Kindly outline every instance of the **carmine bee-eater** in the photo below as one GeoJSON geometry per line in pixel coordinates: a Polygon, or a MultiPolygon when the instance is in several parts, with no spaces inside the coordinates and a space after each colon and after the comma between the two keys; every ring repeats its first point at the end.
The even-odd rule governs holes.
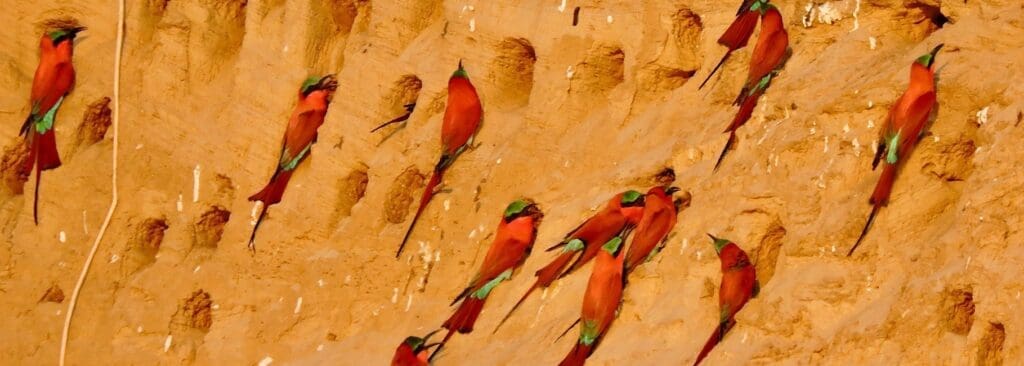
{"type": "Polygon", "coordinates": [[[580,335],[574,347],[561,362],[561,366],[583,365],[599,344],[616,317],[621,304],[625,278],[624,273],[625,269],[624,265],[625,253],[623,249],[625,239],[629,231],[628,229],[601,246],[585,293],[581,312],[580,335]]]}
{"type": "Polygon", "coordinates": [[[29,149],[29,156],[21,170],[26,174],[36,167],[36,178],[33,205],[33,220],[38,225],[38,202],[41,171],[55,169],[61,165],[55,139],[54,124],[55,116],[65,96],[69,93],[75,82],[75,72],[72,61],[74,41],[78,33],[86,29],[72,21],[54,22],[54,25],[40,39],[40,60],[35,73],[30,98],[31,111],[20,129],[20,135],[24,136],[29,149]]]}
{"type": "Polygon", "coordinates": [[[317,140],[317,130],[323,124],[328,107],[334,92],[337,88],[337,82],[333,75],[327,75],[320,78],[313,77],[306,79],[298,91],[298,102],[288,123],[282,143],[282,147],[275,171],[269,182],[262,190],[248,198],[249,201],[262,201],[262,209],[254,227],[249,243],[249,249],[255,250],[255,238],[259,227],[264,218],[269,206],[280,202],[289,180],[292,175],[301,162],[308,157],[311,147],[317,140]]]}
{"type": "Polygon", "coordinates": [[[719,293],[719,319],[717,327],[712,333],[707,342],[696,358],[694,365],[698,365],[725,336],[735,323],[735,316],[750,299],[757,296],[760,288],[756,276],[756,272],[747,255],[739,246],[729,240],[717,238],[708,234],[712,241],[721,263],[722,278],[719,293]]]}
{"type": "Polygon", "coordinates": [[[636,191],[631,190],[616,195],[607,203],[603,209],[566,235],[562,241],[548,249],[548,251],[561,247],[562,251],[552,262],[535,272],[537,279],[516,304],[509,311],[496,327],[495,333],[501,326],[528,297],[536,288],[547,288],[557,279],[563,277],[584,264],[597,255],[601,245],[615,236],[628,226],[633,226],[640,220],[643,210],[643,194],[636,191]],[[570,264],[574,258],[577,258],[571,267],[570,264]]]}
{"type": "Polygon", "coordinates": [[[714,168],[716,171],[736,139],[736,130],[746,123],[751,116],[759,98],[766,92],[772,81],[784,65],[788,51],[788,34],[785,29],[782,17],[777,8],[770,4],[766,3],[758,7],[761,17],[762,28],[756,45],[751,57],[748,77],[734,104],[741,106],[733,120],[724,132],[729,133],[729,138],[714,168]]]}
{"type": "Polygon", "coordinates": [[[429,348],[440,345],[440,343],[427,344],[428,339],[439,330],[436,330],[429,333],[423,338],[412,336],[407,337],[397,348],[391,362],[391,366],[429,366],[429,348]]]}
{"type": "Polygon", "coordinates": [[[396,254],[396,258],[400,256],[402,251],[415,227],[417,222],[425,208],[437,191],[442,179],[443,174],[463,151],[472,144],[481,122],[483,113],[481,102],[477,93],[460,61],[458,68],[449,79],[447,105],[443,119],[441,132],[442,154],[422,195],[417,210],[396,254]]]}
{"type": "Polygon", "coordinates": [[[645,196],[643,214],[633,234],[632,240],[625,257],[626,274],[630,273],[639,265],[645,262],[657,254],[664,245],[670,232],[677,222],[677,215],[681,200],[673,201],[672,195],[680,189],[676,187],[663,188],[665,187],[657,186],[650,189],[645,196]]]}
{"type": "Polygon", "coordinates": [[[471,332],[489,294],[500,283],[511,278],[514,271],[522,265],[531,252],[536,236],[537,228],[543,216],[542,212],[532,200],[521,199],[510,203],[504,212],[496,233],[495,239],[485,257],[480,269],[473,277],[469,284],[455,299],[452,304],[463,301],[455,312],[443,325],[448,332],[441,344],[441,348],[456,331],[463,334],[471,332]]]}
{"type": "Polygon", "coordinates": [[[729,58],[733,52],[746,46],[758,22],[759,11],[768,4],[768,0],[744,0],[737,12],[735,19],[719,39],[718,43],[728,48],[727,52],[722,58],[712,71],[700,85],[698,89],[702,89],[711,78],[729,58]]]}
{"type": "Polygon", "coordinates": [[[944,45],[939,43],[931,52],[920,57],[911,65],[909,87],[891,108],[880,133],[879,145],[872,164],[874,170],[881,161],[884,166],[881,176],[869,201],[873,208],[858,240],[847,255],[851,256],[868,232],[875,217],[881,208],[887,204],[899,166],[910,154],[919,140],[936,104],[936,91],[934,69],[937,54],[944,45]]]}

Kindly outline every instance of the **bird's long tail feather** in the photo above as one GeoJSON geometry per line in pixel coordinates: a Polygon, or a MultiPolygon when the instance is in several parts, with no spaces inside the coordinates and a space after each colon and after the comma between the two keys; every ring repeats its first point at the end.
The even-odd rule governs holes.
{"type": "Polygon", "coordinates": [[[484,305],[486,299],[480,299],[470,296],[465,298],[455,312],[445,322],[441,327],[461,333],[468,333],[472,331],[475,323],[484,305]]]}
{"type": "Polygon", "coordinates": [[[395,118],[378,126],[371,131],[371,133],[375,132],[389,125],[397,123],[403,122],[409,119],[415,107],[416,103],[412,103],[404,106],[407,112],[405,114],[395,118]]]}
{"type": "Polygon", "coordinates": [[[453,329],[449,329],[442,341],[437,343],[437,348],[433,351],[428,359],[428,363],[432,364],[435,357],[439,355],[446,344],[455,333],[456,331],[453,329]]]}
{"type": "Polygon", "coordinates": [[[877,204],[874,205],[865,225],[858,239],[854,245],[849,251],[847,255],[848,257],[852,255],[862,242],[865,237],[869,231],[872,224],[881,206],[877,204]]]}
{"type": "Polygon", "coordinates": [[[443,169],[435,169],[421,197],[420,203],[409,227],[396,253],[396,258],[399,258],[410,237],[421,215],[429,202],[436,193],[436,189],[441,181],[443,173],[443,169]]]}
{"type": "Polygon", "coordinates": [[[703,88],[713,76],[721,68],[731,55],[732,51],[728,51],[720,60],[718,63],[708,75],[704,81],[702,82],[698,88],[699,90],[703,88]]]}
{"type": "Polygon", "coordinates": [[[247,199],[250,201],[258,201],[262,202],[262,207],[261,212],[257,220],[249,240],[249,248],[254,251],[255,249],[255,238],[258,230],[264,219],[269,206],[280,202],[284,191],[294,171],[283,171],[278,169],[271,178],[270,182],[260,191],[247,199]]]}
{"type": "Polygon", "coordinates": [[[506,314],[497,325],[491,334],[495,334],[500,328],[511,316],[524,302],[535,289],[537,289],[540,281],[539,280],[534,283],[514,305],[506,314]]]}
{"type": "Polygon", "coordinates": [[[52,129],[42,134],[36,134],[33,132],[28,132],[35,134],[32,143],[32,151],[30,154],[30,160],[25,164],[29,166],[26,172],[31,170],[31,164],[35,163],[36,177],[33,205],[33,213],[34,223],[38,226],[38,204],[41,175],[42,171],[54,169],[61,165],[57,149],[54,130],[52,129]]]}
{"type": "Polygon", "coordinates": [[[725,335],[731,327],[735,324],[735,320],[730,319],[726,322],[719,325],[711,334],[708,340],[698,355],[694,363],[694,366],[698,365],[714,348],[718,344],[723,340],[725,335]]]}
{"type": "Polygon", "coordinates": [[[729,150],[730,150],[736,139],[735,133],[734,131],[730,131],[729,137],[714,167],[713,171],[717,171],[717,170],[721,164],[729,150]]]}
{"type": "Polygon", "coordinates": [[[583,344],[577,342],[572,349],[560,363],[559,366],[581,366],[585,364],[586,360],[592,352],[592,346],[583,344]]]}
{"type": "Polygon", "coordinates": [[[881,176],[869,201],[869,203],[873,205],[872,210],[864,227],[858,239],[855,244],[848,253],[850,257],[866,236],[880,208],[887,204],[894,183],[896,171],[896,166],[892,164],[885,164],[881,176]]]}
{"type": "Polygon", "coordinates": [[[555,341],[557,342],[559,340],[567,334],[581,322],[581,318],[579,317],[568,327],[557,337],[555,341]]]}

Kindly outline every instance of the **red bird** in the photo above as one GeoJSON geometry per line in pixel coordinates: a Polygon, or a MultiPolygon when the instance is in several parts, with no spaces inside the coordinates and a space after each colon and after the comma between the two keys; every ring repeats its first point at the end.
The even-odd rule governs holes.
{"type": "Polygon", "coordinates": [[[676,224],[678,209],[682,201],[673,202],[672,194],[680,190],[676,187],[666,188],[658,186],[650,189],[645,198],[643,214],[633,235],[632,241],[625,258],[626,274],[630,273],[639,265],[645,262],[658,253],[665,244],[669,233],[676,224]]]}
{"type": "Polygon", "coordinates": [[[700,85],[698,89],[702,89],[710,79],[728,59],[733,52],[746,46],[757,24],[759,12],[762,8],[768,5],[768,0],[744,0],[737,12],[735,19],[719,39],[718,43],[728,48],[727,52],[713,70],[700,85]]]}
{"type": "Polygon", "coordinates": [[[255,236],[269,206],[280,202],[287,184],[295,170],[308,155],[312,146],[316,141],[318,135],[317,130],[323,124],[328,107],[334,92],[337,88],[337,82],[333,75],[327,75],[321,78],[308,78],[301,86],[298,93],[298,103],[294,110],[285,132],[280,155],[275,171],[269,182],[262,190],[248,198],[249,201],[261,201],[263,206],[250,238],[249,243],[249,249],[255,250],[255,236]]]}
{"type": "Polygon", "coordinates": [[[30,98],[31,111],[20,129],[20,135],[24,136],[29,149],[29,155],[21,169],[22,173],[29,174],[34,166],[36,170],[36,180],[33,204],[33,220],[38,225],[38,202],[41,171],[58,168],[61,164],[56,145],[54,127],[55,116],[65,96],[69,93],[75,82],[75,72],[72,61],[74,40],[78,33],[86,29],[70,21],[57,21],[53,29],[42,36],[40,42],[40,60],[35,73],[30,98]]]}
{"type": "Polygon", "coordinates": [[[551,247],[548,251],[562,246],[562,253],[546,266],[534,273],[537,279],[534,283],[494,329],[495,333],[500,327],[529,296],[535,289],[548,287],[557,279],[567,275],[593,258],[599,250],[601,245],[614,237],[626,227],[634,225],[639,221],[643,211],[643,196],[640,192],[630,190],[616,195],[610,200],[603,209],[565,236],[561,242],[551,247]],[[571,267],[570,264],[573,258],[577,258],[571,267]]]}
{"type": "Polygon", "coordinates": [[[910,80],[908,88],[892,107],[880,132],[880,140],[872,165],[875,169],[885,155],[883,171],[880,178],[869,201],[873,208],[858,240],[850,250],[848,256],[852,255],[866,235],[880,208],[886,205],[889,199],[899,165],[906,160],[916,145],[936,105],[936,94],[934,70],[935,59],[944,44],[939,44],[931,52],[920,57],[911,65],[910,80]]]}
{"type": "Polygon", "coordinates": [[[625,254],[622,249],[624,238],[629,234],[627,229],[627,233],[622,233],[601,246],[585,294],[582,306],[581,317],[580,335],[577,342],[567,356],[561,362],[559,366],[584,365],[586,360],[595,350],[615,319],[621,304],[624,285],[624,264],[625,254]]]}
{"type": "Polygon", "coordinates": [[[468,285],[453,301],[452,305],[461,300],[461,304],[456,311],[442,326],[449,330],[438,350],[443,346],[456,331],[463,334],[471,332],[476,321],[490,292],[503,281],[510,279],[514,271],[522,265],[531,252],[536,237],[537,227],[544,215],[532,200],[522,199],[511,203],[504,212],[497,230],[496,236],[480,268],[468,285]]]}
{"type": "Polygon", "coordinates": [[[440,345],[439,343],[427,344],[428,339],[439,330],[428,333],[424,338],[412,336],[407,337],[399,346],[396,350],[391,362],[391,366],[428,366],[429,348],[440,345]]]}
{"type": "Polygon", "coordinates": [[[727,333],[735,323],[735,316],[752,297],[756,297],[759,292],[759,287],[754,266],[751,263],[746,253],[731,241],[717,238],[708,234],[712,240],[721,262],[722,279],[719,292],[719,321],[718,325],[697,357],[694,366],[698,365],[718,343],[722,341],[727,333]]]}
{"type": "Polygon", "coordinates": [[[465,149],[471,145],[481,122],[483,112],[481,102],[477,93],[460,61],[458,68],[449,79],[447,106],[443,120],[441,133],[442,145],[442,154],[422,195],[418,208],[398,250],[395,257],[399,257],[425,208],[435,194],[445,171],[465,149]]]}
{"type": "Polygon", "coordinates": [[[788,34],[784,27],[783,19],[777,8],[770,4],[765,4],[759,7],[762,20],[762,29],[751,58],[748,77],[734,104],[741,106],[734,119],[724,132],[729,133],[729,138],[716,164],[714,169],[717,170],[736,138],[736,130],[746,123],[752,115],[754,109],[760,96],[764,94],[774,78],[784,65],[788,53],[788,34]]]}

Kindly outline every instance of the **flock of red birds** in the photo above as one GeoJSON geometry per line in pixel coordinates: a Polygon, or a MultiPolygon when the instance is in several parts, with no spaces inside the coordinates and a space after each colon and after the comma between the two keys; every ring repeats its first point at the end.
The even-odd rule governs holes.
{"type": "MultiPolygon", "coordinates": [[[[549,287],[554,281],[575,272],[591,261],[595,261],[582,303],[577,342],[560,364],[583,365],[599,344],[617,316],[630,272],[659,253],[676,222],[678,211],[689,202],[688,193],[676,199],[675,174],[669,167],[655,177],[658,184],[643,193],[631,189],[613,196],[602,209],[565,235],[561,241],[546,250],[556,252],[553,260],[535,273],[536,281],[500,322],[500,328],[535,289],[549,287]]],[[[448,331],[441,342],[427,343],[435,331],[423,337],[409,336],[398,346],[391,365],[428,365],[454,333],[470,333],[491,291],[501,282],[509,280],[530,255],[543,214],[537,203],[525,198],[511,202],[503,212],[493,242],[481,266],[451,305],[460,305],[441,326],[448,331]]],[[[27,177],[35,166],[36,182],[33,216],[37,224],[40,172],[60,166],[53,128],[56,112],[74,84],[75,74],[72,62],[73,44],[77,34],[86,29],[72,19],[50,20],[40,43],[40,60],[31,89],[30,112],[21,129],[30,154],[20,169],[27,177]]],[[[725,131],[730,136],[713,169],[717,169],[736,140],[736,131],[748,121],[757,103],[783,67],[791,52],[781,13],[767,0],[744,0],[734,21],[717,42],[729,49],[701,86],[702,88],[732,53],[745,47],[759,22],[762,27],[751,56],[748,76],[734,102],[740,109],[725,131]]],[[[880,208],[887,204],[898,167],[912,151],[936,109],[935,58],[942,44],[912,63],[909,88],[892,106],[879,135],[879,146],[872,166],[883,165],[882,175],[870,199],[872,211],[850,255],[863,240],[880,208]]],[[[333,75],[308,78],[299,88],[297,105],[287,125],[278,162],[268,185],[248,200],[261,202],[262,209],[249,242],[254,251],[256,234],[269,206],[280,202],[292,173],[309,154],[338,83],[333,75]]],[[[471,147],[483,114],[479,97],[461,62],[448,83],[448,98],[441,131],[442,152],[396,256],[400,255],[422,213],[437,192],[444,173],[467,148],[471,147]]],[[[699,364],[735,324],[735,316],[760,289],[750,258],[735,242],[710,236],[721,263],[722,278],[719,293],[719,321],[694,363],[699,364]]],[[[373,130],[407,120],[414,110],[415,104],[406,105],[407,113],[373,130]]]]}

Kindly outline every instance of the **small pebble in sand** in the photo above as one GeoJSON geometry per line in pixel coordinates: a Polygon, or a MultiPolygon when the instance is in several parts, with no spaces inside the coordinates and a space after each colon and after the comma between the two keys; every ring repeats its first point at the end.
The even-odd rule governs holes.
{"type": "Polygon", "coordinates": [[[293,311],[294,314],[298,314],[300,311],[302,306],[303,300],[303,298],[302,297],[298,297],[293,311]]]}
{"type": "Polygon", "coordinates": [[[869,37],[868,39],[869,43],[869,47],[871,50],[875,50],[877,47],[877,39],[874,37],[869,37]]]}
{"type": "Polygon", "coordinates": [[[108,262],[112,264],[115,263],[120,259],[119,255],[115,254],[114,253],[111,257],[110,262],[108,262]]]}
{"type": "Polygon", "coordinates": [[[197,273],[200,270],[201,266],[196,266],[193,271],[193,273],[197,273]]]}
{"type": "Polygon", "coordinates": [[[60,231],[58,237],[60,243],[65,243],[66,241],[66,234],[64,231],[60,231]]]}
{"type": "Polygon", "coordinates": [[[318,279],[317,283],[318,285],[318,287],[323,287],[325,285],[325,281],[322,279],[318,279]]]}
{"type": "Polygon", "coordinates": [[[608,24],[612,24],[614,20],[612,15],[608,15],[607,18],[607,22],[608,24]]]}
{"type": "Polygon", "coordinates": [[[142,326],[138,326],[136,330],[138,334],[143,332],[143,328],[142,326]]]}
{"type": "Polygon", "coordinates": [[[393,304],[397,303],[398,293],[398,288],[393,288],[393,292],[391,297],[390,302],[393,304]]]}
{"type": "Polygon", "coordinates": [[[472,32],[470,33],[475,32],[476,25],[475,18],[471,18],[469,22],[469,31],[472,32]]]}
{"type": "Polygon", "coordinates": [[[500,165],[502,161],[502,158],[498,158],[496,161],[496,165],[500,165]]]}
{"type": "Polygon", "coordinates": [[[449,211],[450,209],[450,200],[446,199],[443,203],[443,206],[445,211],[449,211]]]}
{"type": "Polygon", "coordinates": [[[139,144],[135,146],[135,150],[139,150],[143,148],[144,145],[143,144],[139,144]]]}
{"type": "Polygon", "coordinates": [[[319,344],[316,349],[317,352],[319,352],[323,350],[324,348],[324,344],[319,344]]]}

